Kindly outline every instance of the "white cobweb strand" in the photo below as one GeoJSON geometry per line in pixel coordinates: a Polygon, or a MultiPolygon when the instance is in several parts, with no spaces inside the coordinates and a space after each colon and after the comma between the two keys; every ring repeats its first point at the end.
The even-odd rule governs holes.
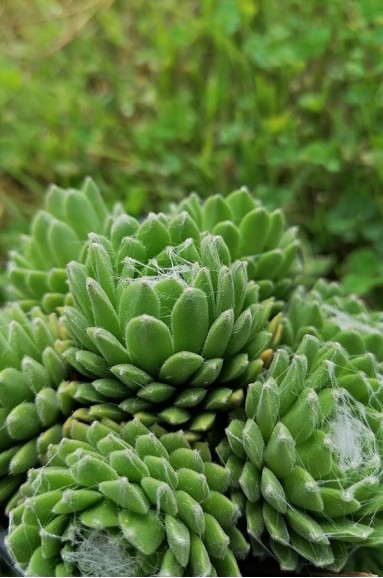
{"type": "Polygon", "coordinates": [[[137,575],[139,563],[138,558],[131,553],[123,542],[118,536],[114,536],[102,531],[90,531],[83,534],[79,528],[76,533],[72,538],[73,551],[62,551],[63,560],[75,564],[80,571],[82,576],[89,577],[129,577],[137,575]]]}
{"type": "Polygon", "coordinates": [[[325,304],[321,307],[323,307],[324,311],[328,314],[332,321],[336,323],[339,327],[341,331],[353,330],[359,332],[367,334],[373,333],[377,333],[377,328],[371,325],[371,320],[366,319],[366,316],[362,314],[357,315],[353,315],[349,314],[343,310],[336,307],[336,306],[325,304]]]}
{"type": "Polygon", "coordinates": [[[374,469],[381,467],[381,462],[376,444],[375,436],[363,419],[363,415],[358,415],[359,412],[355,412],[354,403],[357,407],[360,404],[350,402],[347,395],[337,395],[337,409],[329,425],[328,442],[333,451],[337,456],[337,462],[341,471],[345,473],[361,468],[370,467],[374,469]]]}
{"type": "MultiPolygon", "coordinates": [[[[196,274],[201,267],[197,263],[191,262],[177,254],[172,246],[168,246],[166,250],[170,263],[169,267],[160,266],[156,258],[149,259],[148,263],[144,263],[132,257],[126,257],[124,260],[124,264],[128,266],[131,271],[135,273],[136,277],[135,278],[153,285],[158,281],[170,278],[175,279],[183,283],[184,281],[183,276],[186,274],[196,274]],[[142,275],[142,269],[150,270],[150,275],[142,275]]],[[[183,244],[184,248],[193,245],[193,239],[189,238],[183,244]]]]}
{"type": "Polygon", "coordinates": [[[336,451],[338,455],[340,468],[344,471],[351,468],[355,469],[363,463],[363,445],[360,436],[360,427],[361,423],[352,416],[345,407],[341,407],[337,413],[335,418],[331,425],[330,439],[333,447],[336,451]]]}

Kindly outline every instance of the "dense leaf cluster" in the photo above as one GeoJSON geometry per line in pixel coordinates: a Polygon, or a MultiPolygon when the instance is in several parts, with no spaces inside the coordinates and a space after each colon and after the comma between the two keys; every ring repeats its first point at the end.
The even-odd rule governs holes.
{"type": "Polygon", "coordinates": [[[383,367],[382,316],[324,279],[308,290],[300,286],[301,252],[295,229],[287,227],[281,210],[268,211],[242,187],[225,198],[216,194],[203,202],[195,193],[167,213],[151,213],[140,222],[118,206],[109,212],[96,185],[88,178],[79,190],[51,187],[19,250],[11,253],[8,268],[8,302],[0,311],[0,502],[9,521],[6,545],[19,570],[26,576],[152,575],[175,576],[241,576],[247,560],[273,558],[283,571],[301,572],[307,564],[337,572],[347,565],[356,546],[378,548],[383,546],[383,367]]]}

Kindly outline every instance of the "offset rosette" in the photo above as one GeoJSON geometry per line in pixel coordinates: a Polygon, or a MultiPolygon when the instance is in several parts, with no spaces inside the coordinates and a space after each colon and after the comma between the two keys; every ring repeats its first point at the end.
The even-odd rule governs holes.
{"type": "Polygon", "coordinates": [[[212,576],[216,575],[241,576],[235,559],[247,556],[250,547],[236,525],[239,510],[225,495],[229,481],[227,472],[222,466],[212,463],[206,445],[202,444],[201,451],[191,449],[182,432],[164,433],[157,427],[157,433],[150,431],[138,420],[133,420],[123,427],[109,422],[109,427],[96,421],[90,427],[73,420],[71,426],[71,439],[66,438],[49,449],[49,462],[46,467],[30,471],[28,480],[21,489],[21,502],[11,513],[7,547],[18,565],[27,576],[70,576],[93,575],[142,576],[212,576]]]}
{"type": "Polygon", "coordinates": [[[272,296],[284,298],[296,283],[296,278],[300,271],[299,252],[300,243],[297,239],[297,228],[286,228],[283,214],[279,209],[272,212],[267,211],[260,202],[254,199],[245,188],[232,192],[226,199],[220,195],[209,196],[204,202],[194,193],[175,207],[174,212],[187,212],[192,218],[201,232],[207,232],[222,236],[228,246],[233,259],[245,259],[248,264],[249,279],[255,280],[259,285],[261,299],[272,296]]]}
{"type": "Polygon", "coordinates": [[[66,271],[66,266],[69,261],[81,258],[86,247],[89,233],[104,233],[109,230],[111,216],[94,182],[88,178],[81,189],[61,189],[53,185],[46,194],[44,210],[39,211],[32,222],[30,235],[24,237],[22,250],[11,252],[8,267],[8,276],[10,283],[10,298],[20,301],[26,310],[35,305],[40,305],[45,311],[50,312],[64,303],[64,297],[68,290],[66,271]]]}
{"type": "Polygon", "coordinates": [[[66,332],[60,325],[55,314],[45,315],[37,307],[27,316],[18,305],[13,305],[0,310],[0,496],[0,503],[8,499],[19,486],[26,472],[37,463],[43,461],[48,445],[61,439],[62,426],[58,424],[58,419],[61,414],[56,392],[57,387],[67,375],[68,369],[62,358],[61,352],[66,332]]]}
{"type": "Polygon", "coordinates": [[[262,549],[272,552],[283,569],[293,571],[300,561],[338,571],[344,566],[350,551],[358,545],[375,545],[383,543],[383,521],[378,516],[383,507],[381,490],[382,474],[382,383],[376,373],[372,355],[349,357],[343,348],[334,344],[323,344],[313,337],[306,336],[291,359],[285,350],[276,351],[270,367],[260,380],[249,386],[245,405],[246,417],[233,419],[226,430],[227,438],[217,446],[217,454],[230,473],[233,496],[243,495],[245,499],[242,508],[255,555],[262,549]]]}
{"type": "Polygon", "coordinates": [[[243,398],[243,388],[256,377],[262,366],[262,354],[279,338],[279,315],[269,322],[272,301],[257,303],[257,286],[247,283],[246,263],[238,261],[231,265],[228,248],[221,237],[207,235],[199,244],[189,239],[177,247],[171,247],[158,256],[156,262],[137,270],[136,261],[129,257],[122,265],[115,258],[115,253],[107,251],[105,241],[91,243],[86,264],[70,263],[67,271],[74,305],[65,307],[65,320],[76,345],[64,353],[67,361],[81,374],[93,380],[76,392],[77,399],[85,405],[95,401],[119,403],[121,409],[132,415],[138,415],[149,424],[158,419],[173,426],[185,425],[194,431],[206,431],[212,427],[217,412],[239,405],[243,398]]]}
{"type": "Polygon", "coordinates": [[[290,345],[297,345],[305,334],[314,335],[323,340],[337,342],[344,346],[350,355],[358,355],[368,352],[373,353],[379,361],[383,361],[383,316],[381,312],[369,310],[361,300],[354,295],[348,295],[339,284],[321,280],[316,283],[311,291],[305,291],[303,287],[299,287],[293,295],[287,309],[283,322],[283,343],[290,345]]]}

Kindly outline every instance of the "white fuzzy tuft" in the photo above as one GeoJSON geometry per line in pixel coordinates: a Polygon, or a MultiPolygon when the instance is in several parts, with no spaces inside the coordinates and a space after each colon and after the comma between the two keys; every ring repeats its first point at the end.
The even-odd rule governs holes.
{"type": "Polygon", "coordinates": [[[329,443],[337,458],[338,465],[343,472],[353,471],[366,466],[380,467],[380,460],[375,445],[375,438],[373,433],[357,413],[354,412],[351,404],[348,404],[346,399],[339,398],[336,412],[329,425],[329,443]]]}
{"type": "Polygon", "coordinates": [[[82,576],[89,577],[127,577],[136,576],[139,569],[139,559],[130,551],[128,543],[116,534],[116,536],[98,530],[92,531],[82,534],[79,530],[77,534],[71,538],[73,550],[69,551],[63,550],[62,554],[64,560],[77,566],[82,576]]]}

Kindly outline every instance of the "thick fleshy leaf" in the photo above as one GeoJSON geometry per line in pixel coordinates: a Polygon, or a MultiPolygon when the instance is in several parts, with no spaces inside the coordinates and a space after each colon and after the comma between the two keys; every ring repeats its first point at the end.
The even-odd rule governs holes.
{"type": "Polygon", "coordinates": [[[193,532],[201,536],[204,532],[205,528],[205,521],[203,511],[199,503],[188,493],[182,490],[177,490],[175,494],[178,508],[178,516],[183,523],[193,532]]]}
{"type": "Polygon", "coordinates": [[[118,311],[122,332],[123,333],[129,321],[134,318],[145,314],[157,318],[160,316],[160,303],[156,293],[149,281],[137,279],[139,280],[134,280],[126,287],[119,300],[118,311]]]}
{"type": "Polygon", "coordinates": [[[107,294],[99,283],[94,279],[88,276],[86,283],[87,292],[90,300],[94,321],[94,326],[102,327],[114,335],[117,339],[121,338],[122,334],[118,317],[116,312],[107,294]]]}
{"type": "Polygon", "coordinates": [[[134,365],[130,364],[119,364],[121,365],[116,365],[111,368],[111,372],[125,384],[128,388],[134,392],[138,391],[142,387],[146,386],[153,381],[153,377],[138,367],[134,365]]]}
{"type": "Polygon", "coordinates": [[[27,564],[31,556],[40,543],[40,537],[34,526],[23,524],[16,527],[7,538],[7,547],[14,557],[14,558],[18,560],[19,564],[27,564]]]}
{"type": "Polygon", "coordinates": [[[249,419],[246,423],[242,433],[243,446],[247,456],[252,463],[259,469],[261,469],[263,462],[263,453],[265,446],[261,431],[257,425],[254,421],[249,419]]]}
{"type": "Polygon", "coordinates": [[[280,566],[282,571],[293,572],[297,568],[298,564],[298,554],[291,548],[273,540],[271,540],[270,545],[272,552],[280,566]]]}
{"type": "Polygon", "coordinates": [[[140,482],[143,477],[149,475],[149,471],[141,458],[131,449],[121,450],[113,451],[110,455],[110,463],[113,469],[118,474],[122,476],[126,476],[131,483],[140,482]]]}
{"type": "Polygon", "coordinates": [[[165,536],[165,531],[162,524],[155,511],[150,511],[145,515],[137,514],[133,512],[124,511],[119,514],[119,524],[124,536],[133,547],[143,554],[147,556],[154,553],[159,547],[163,541],[165,536]]]}
{"type": "Polygon", "coordinates": [[[205,546],[202,540],[196,534],[192,533],[191,535],[190,550],[190,565],[191,573],[195,576],[206,577],[211,575],[212,568],[209,556],[205,546]]]}
{"type": "Polygon", "coordinates": [[[267,442],[271,435],[278,420],[279,414],[279,393],[277,384],[274,379],[270,378],[266,382],[262,384],[262,387],[256,412],[255,419],[265,441],[267,442]]]}
{"type": "Polygon", "coordinates": [[[175,352],[184,351],[190,351],[199,354],[201,351],[208,333],[209,316],[208,313],[208,305],[206,296],[200,289],[192,288],[186,288],[174,306],[172,313],[172,332],[175,352]]]}
{"type": "Polygon", "coordinates": [[[204,359],[200,355],[187,351],[180,351],[167,358],[161,368],[159,374],[159,378],[173,385],[180,385],[186,383],[197,371],[203,365],[204,359]]]}
{"type": "Polygon", "coordinates": [[[263,502],[263,517],[266,529],[273,540],[284,545],[288,545],[290,540],[289,537],[289,533],[284,516],[279,512],[274,509],[268,502],[263,502]]]}
{"type": "Polygon", "coordinates": [[[114,366],[120,364],[129,363],[129,358],[128,353],[119,340],[111,333],[101,327],[88,327],[87,333],[93,343],[110,366],[114,366]]]}
{"type": "Polygon", "coordinates": [[[79,238],[73,229],[63,221],[53,219],[50,224],[48,229],[47,236],[48,246],[49,246],[54,259],[55,265],[58,267],[65,267],[70,260],[77,258],[80,250],[81,250],[82,244],[79,238]]]}
{"type": "Polygon", "coordinates": [[[320,524],[305,512],[297,509],[288,508],[286,512],[286,518],[290,526],[294,531],[307,540],[316,543],[325,544],[329,544],[328,533],[324,531],[322,524],[320,524]]]}
{"type": "Polygon", "coordinates": [[[234,504],[225,496],[215,491],[211,491],[209,496],[201,503],[204,512],[213,515],[219,523],[224,529],[231,526],[236,523],[240,513],[234,504]]]}
{"type": "Polygon", "coordinates": [[[177,504],[175,495],[168,483],[149,477],[144,477],[140,483],[142,488],[152,504],[159,510],[174,517],[177,513],[177,504]]]}
{"type": "Polygon", "coordinates": [[[278,422],[275,427],[266,446],[264,453],[264,462],[278,478],[282,479],[292,471],[296,463],[296,457],[295,442],[289,431],[283,423],[278,422]]]}
{"type": "Polygon", "coordinates": [[[169,407],[158,414],[161,420],[166,423],[173,426],[178,426],[183,424],[190,420],[190,413],[188,410],[177,407],[169,407]]]}
{"type": "Polygon", "coordinates": [[[170,236],[165,226],[157,215],[153,213],[150,213],[140,226],[136,234],[139,241],[145,246],[148,258],[154,257],[163,249],[170,244],[170,236]]]}
{"type": "Polygon", "coordinates": [[[18,405],[8,414],[6,421],[7,430],[9,434],[13,439],[18,440],[29,439],[41,431],[42,427],[35,404],[26,402],[18,405]]]}
{"type": "Polygon", "coordinates": [[[283,514],[286,513],[288,504],[284,490],[280,482],[273,472],[267,468],[265,466],[262,471],[261,480],[261,492],[264,499],[277,511],[283,514]]]}
{"type": "Polygon", "coordinates": [[[186,567],[189,561],[190,551],[190,533],[186,525],[176,518],[170,515],[165,515],[165,527],[167,539],[171,550],[177,561],[182,567],[186,567]]]}
{"type": "Polygon", "coordinates": [[[242,219],[239,227],[241,238],[240,249],[241,255],[254,255],[261,252],[266,243],[270,222],[269,214],[262,208],[255,208],[242,219]]]}
{"type": "Polygon", "coordinates": [[[158,382],[152,382],[152,383],[142,388],[138,391],[138,396],[141,398],[151,402],[155,404],[159,404],[166,401],[173,396],[176,391],[176,389],[170,385],[158,382]]]}
{"type": "Polygon", "coordinates": [[[205,387],[211,384],[217,379],[220,374],[223,364],[223,359],[218,358],[205,361],[192,377],[190,384],[195,387],[205,387]]]}
{"type": "Polygon", "coordinates": [[[129,354],[133,364],[153,376],[157,376],[163,364],[173,353],[173,346],[171,334],[167,326],[160,320],[148,315],[143,315],[133,319],[128,323],[126,331],[126,342],[129,354]]]}
{"type": "Polygon", "coordinates": [[[176,471],[174,469],[166,458],[149,455],[144,458],[144,462],[148,469],[148,475],[155,479],[160,481],[165,482],[174,490],[176,489],[178,482],[176,471]]]}
{"type": "Polygon", "coordinates": [[[115,285],[113,264],[107,251],[103,245],[99,243],[94,242],[90,244],[87,255],[87,268],[90,276],[97,279],[112,304],[115,304],[115,285]]]}
{"type": "Polygon", "coordinates": [[[220,313],[210,328],[202,350],[202,356],[206,359],[211,359],[223,357],[231,337],[234,325],[234,314],[233,309],[228,309],[220,313]]]}
{"type": "Polygon", "coordinates": [[[82,523],[86,526],[97,530],[110,527],[117,527],[119,523],[118,512],[118,508],[113,502],[106,500],[102,500],[95,505],[85,510],[78,515],[82,523]]]}
{"type": "Polygon", "coordinates": [[[253,502],[255,502],[259,500],[261,493],[261,475],[259,470],[251,461],[246,461],[243,467],[241,475],[239,479],[239,483],[242,490],[247,499],[253,502]]]}
{"type": "Polygon", "coordinates": [[[102,495],[98,491],[83,489],[68,489],[63,492],[60,500],[55,505],[52,511],[56,514],[66,514],[84,511],[102,499],[102,495]]]}
{"type": "Polygon", "coordinates": [[[283,478],[283,486],[288,500],[294,505],[315,512],[322,512],[324,508],[323,500],[321,496],[320,489],[317,483],[309,473],[300,466],[295,466],[293,470],[288,475],[283,478]]]}
{"type": "Polygon", "coordinates": [[[98,483],[105,481],[119,479],[114,469],[103,461],[90,455],[86,455],[78,461],[72,466],[72,472],[79,484],[86,487],[91,487],[98,483]]]}
{"type": "Polygon", "coordinates": [[[334,562],[334,555],[330,545],[317,544],[306,540],[291,530],[290,532],[291,544],[295,551],[307,560],[311,561],[315,566],[324,567],[328,566],[334,562]]]}
{"type": "Polygon", "coordinates": [[[149,510],[149,500],[139,485],[130,483],[127,478],[120,478],[117,480],[101,482],[99,485],[99,489],[102,494],[123,508],[127,509],[138,514],[146,514],[149,510]]]}

